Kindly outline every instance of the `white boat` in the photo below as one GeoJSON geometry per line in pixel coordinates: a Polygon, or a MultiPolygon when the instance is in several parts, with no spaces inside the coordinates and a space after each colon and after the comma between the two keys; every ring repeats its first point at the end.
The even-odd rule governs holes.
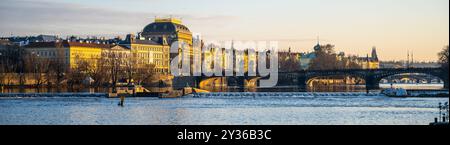
{"type": "Polygon", "coordinates": [[[409,96],[408,92],[404,89],[400,88],[388,88],[390,89],[385,89],[381,91],[381,93],[387,96],[392,97],[407,97],[409,96]]]}

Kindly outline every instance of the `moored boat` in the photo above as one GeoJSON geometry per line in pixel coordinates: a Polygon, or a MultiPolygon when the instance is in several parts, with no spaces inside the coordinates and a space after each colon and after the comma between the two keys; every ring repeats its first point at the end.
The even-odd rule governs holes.
{"type": "Polygon", "coordinates": [[[385,89],[381,91],[381,93],[389,97],[406,97],[410,96],[407,91],[407,90],[400,88],[388,88],[390,89],[385,89]]]}

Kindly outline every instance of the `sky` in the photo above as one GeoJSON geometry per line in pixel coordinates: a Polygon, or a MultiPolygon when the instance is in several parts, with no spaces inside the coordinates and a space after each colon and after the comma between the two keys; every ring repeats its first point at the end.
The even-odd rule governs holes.
{"type": "Polygon", "coordinates": [[[223,41],[233,40],[238,41],[279,41],[280,48],[285,49],[291,47],[292,51],[301,52],[310,52],[316,43],[318,37],[321,44],[334,44],[337,51],[342,51],[349,55],[367,56],[373,46],[377,46],[378,56],[383,60],[406,60],[407,51],[414,52],[414,59],[420,61],[433,61],[437,59],[437,53],[445,46],[449,44],[449,0],[443,0],[130,0],[126,1],[122,0],[0,0],[0,36],[6,36],[17,35],[21,36],[45,34],[56,35],[63,37],[68,35],[89,36],[102,36],[111,37],[139,32],[156,17],[167,17],[172,16],[181,18],[183,22],[192,32],[201,34],[203,39],[223,41]]]}

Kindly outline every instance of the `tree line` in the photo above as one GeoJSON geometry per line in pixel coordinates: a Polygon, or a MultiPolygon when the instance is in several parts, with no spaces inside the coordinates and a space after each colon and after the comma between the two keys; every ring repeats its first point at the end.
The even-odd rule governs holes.
{"type": "Polygon", "coordinates": [[[114,89],[120,81],[128,84],[133,83],[141,85],[152,85],[155,79],[155,65],[151,64],[138,64],[137,61],[133,55],[124,55],[113,50],[104,51],[99,59],[81,59],[77,56],[72,63],[75,63],[74,67],[70,67],[66,58],[66,54],[64,48],[57,48],[56,57],[49,58],[41,57],[37,54],[25,50],[25,48],[12,45],[0,49],[0,86],[6,86],[11,87],[15,86],[22,87],[28,87],[39,88],[43,87],[56,88],[60,89],[62,87],[73,88],[96,87],[111,87],[114,89]],[[32,84],[26,84],[28,78],[34,80],[32,84]]]}

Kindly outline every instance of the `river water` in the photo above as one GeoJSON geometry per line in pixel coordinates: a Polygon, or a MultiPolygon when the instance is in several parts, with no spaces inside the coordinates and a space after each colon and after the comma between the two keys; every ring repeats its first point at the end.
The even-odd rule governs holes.
{"type": "Polygon", "coordinates": [[[356,95],[350,95],[343,93],[323,93],[319,95],[308,93],[292,93],[288,95],[275,93],[267,93],[259,92],[248,96],[228,95],[219,93],[215,96],[188,97],[173,99],[145,98],[126,98],[124,107],[117,106],[119,99],[68,97],[34,98],[0,98],[0,124],[5,125],[45,125],[49,124],[66,125],[93,125],[97,124],[106,125],[114,124],[125,125],[427,125],[437,117],[439,112],[437,108],[439,102],[448,102],[449,98],[393,98],[377,95],[367,95],[363,93],[356,95]]]}

